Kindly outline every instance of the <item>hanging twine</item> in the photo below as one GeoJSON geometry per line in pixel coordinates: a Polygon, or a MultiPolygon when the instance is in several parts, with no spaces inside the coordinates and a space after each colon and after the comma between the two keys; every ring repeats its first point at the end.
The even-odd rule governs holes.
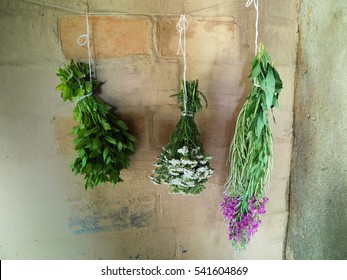
{"type": "MultiPolygon", "coordinates": [[[[255,4],[254,5],[256,11],[256,15],[255,30],[255,54],[256,56],[259,48],[258,45],[258,30],[259,12],[259,5],[258,1],[260,0],[248,0],[246,4],[247,9],[251,4],[255,4]]],[[[256,78],[254,78],[254,86],[256,87],[260,87],[260,85],[258,83],[256,78]]]]}
{"type": "Polygon", "coordinates": [[[258,1],[260,0],[247,0],[246,6],[247,8],[251,5],[254,4],[254,5],[256,12],[256,18],[255,27],[256,31],[255,36],[255,55],[257,54],[258,48],[258,30],[259,14],[259,5],[258,1]]]}
{"type": "Polygon", "coordinates": [[[190,116],[194,115],[190,112],[187,112],[187,96],[186,75],[187,66],[186,57],[186,30],[188,27],[188,22],[184,14],[180,17],[178,24],[177,22],[176,28],[179,33],[179,42],[178,46],[177,55],[181,52],[183,53],[183,59],[184,65],[183,74],[184,88],[183,86],[184,96],[184,109],[183,116],[190,116]],[[183,41],[182,38],[182,34],[183,36],[183,41]]]}
{"type": "MultiPolygon", "coordinates": [[[[87,45],[88,52],[88,56],[89,74],[89,79],[91,84],[92,82],[92,58],[90,46],[90,31],[89,26],[88,13],[86,13],[86,34],[84,34],[78,37],[77,42],[77,44],[81,46],[82,47],[86,45],[87,45]]],[[[92,89],[91,92],[86,95],[79,97],[76,102],[77,103],[83,99],[92,95],[92,89]]]]}

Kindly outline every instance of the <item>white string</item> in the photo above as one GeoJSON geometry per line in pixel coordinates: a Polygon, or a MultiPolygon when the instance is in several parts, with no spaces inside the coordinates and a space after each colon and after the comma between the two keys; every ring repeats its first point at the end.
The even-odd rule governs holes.
{"type": "Polygon", "coordinates": [[[260,0],[247,0],[246,7],[248,8],[251,4],[255,4],[254,5],[256,12],[256,18],[255,27],[256,31],[255,38],[255,55],[257,54],[258,48],[258,30],[259,14],[259,5],[258,1],[260,0]]]}
{"type": "MultiPolygon", "coordinates": [[[[90,84],[91,82],[92,84],[92,57],[90,47],[90,31],[89,26],[88,13],[86,13],[86,34],[84,34],[78,37],[77,42],[77,44],[81,46],[81,47],[86,45],[87,43],[88,55],[89,75],[90,84]],[[84,41],[81,41],[81,39],[84,39],[84,41]]],[[[92,90],[86,95],[82,96],[77,99],[76,103],[77,103],[83,99],[92,95],[92,90]]]]}
{"type": "Polygon", "coordinates": [[[188,112],[187,111],[187,96],[186,77],[187,64],[186,59],[186,30],[188,27],[188,22],[184,14],[180,17],[178,24],[177,22],[176,28],[179,33],[179,42],[177,54],[178,55],[180,51],[183,53],[183,57],[184,65],[183,73],[184,89],[183,87],[184,93],[184,110],[183,115],[186,116],[188,112]],[[183,35],[183,45],[182,42],[182,33],[183,35]]]}
{"type": "MultiPolygon", "coordinates": [[[[57,9],[71,13],[78,14],[79,14],[85,13],[81,11],[76,9],[49,3],[43,2],[45,1],[27,0],[21,0],[35,5],[46,7],[53,9],[57,9]]],[[[89,15],[97,15],[101,16],[104,15],[108,16],[113,15],[121,15],[142,16],[145,14],[141,13],[137,13],[115,12],[102,12],[94,11],[96,12],[89,11],[89,15]]],[[[199,12],[230,3],[231,2],[235,0],[226,0],[226,1],[201,8],[187,12],[185,13],[190,14],[192,14],[198,12],[199,12]]],[[[150,16],[177,16],[180,14],[174,13],[148,13],[145,15],[150,16]]]]}

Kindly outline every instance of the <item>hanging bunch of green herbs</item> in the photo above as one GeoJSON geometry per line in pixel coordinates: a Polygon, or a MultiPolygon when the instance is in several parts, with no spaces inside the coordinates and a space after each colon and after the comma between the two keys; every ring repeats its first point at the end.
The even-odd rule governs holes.
{"type": "Polygon", "coordinates": [[[120,174],[121,170],[128,167],[130,159],[130,155],[134,154],[135,150],[134,144],[136,140],[129,132],[126,124],[110,113],[111,106],[96,97],[92,94],[101,82],[90,78],[89,69],[89,65],[78,61],[71,60],[67,65],[57,69],[57,75],[61,78],[61,83],[55,88],[60,91],[64,102],[68,100],[76,103],[73,113],[74,119],[79,123],[72,131],[75,136],[74,142],[77,153],[77,157],[71,167],[76,175],[79,173],[85,176],[85,188],[92,188],[105,182],[109,182],[115,184],[122,181],[120,174]]]}
{"type": "Polygon", "coordinates": [[[212,174],[213,170],[210,166],[209,162],[212,158],[204,152],[203,147],[199,139],[199,132],[194,120],[195,113],[201,111],[203,107],[201,97],[203,98],[207,109],[207,100],[205,95],[198,90],[198,80],[186,82],[186,88],[187,92],[185,97],[184,89],[185,85],[183,80],[181,91],[173,96],[176,96],[182,115],[176,127],[176,130],[170,135],[169,142],[164,147],[156,162],[154,173],[150,178],[156,184],[165,184],[169,186],[172,193],[178,193],[194,195],[201,193],[205,188],[204,184],[212,174]]]}
{"type": "Polygon", "coordinates": [[[268,199],[265,196],[265,185],[270,176],[271,168],[272,146],[272,135],[268,116],[270,111],[272,114],[273,107],[279,107],[278,99],[282,86],[282,81],[263,45],[260,44],[258,52],[252,63],[252,70],[249,78],[253,83],[252,89],[239,114],[233,139],[230,148],[229,155],[229,159],[231,163],[230,173],[226,183],[226,195],[222,204],[221,204],[224,217],[229,223],[229,238],[237,249],[244,248],[246,244],[250,241],[251,236],[256,232],[260,223],[260,215],[265,213],[265,205],[268,199]]]}

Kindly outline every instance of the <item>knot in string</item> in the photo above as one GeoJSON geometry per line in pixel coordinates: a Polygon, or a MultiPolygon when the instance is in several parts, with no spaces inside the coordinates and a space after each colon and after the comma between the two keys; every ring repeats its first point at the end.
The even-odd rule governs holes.
{"type": "Polygon", "coordinates": [[[246,7],[248,7],[257,0],[248,0],[246,4],[246,7]]]}
{"type": "Polygon", "coordinates": [[[184,87],[183,88],[184,94],[183,98],[184,102],[184,110],[183,115],[188,113],[187,112],[187,95],[186,76],[187,63],[186,60],[186,31],[188,27],[188,22],[184,14],[180,17],[178,24],[177,22],[176,28],[179,33],[179,42],[177,54],[178,55],[180,51],[183,53],[183,61],[184,65],[183,74],[184,87]],[[183,36],[183,41],[182,38],[182,34],[183,36]]]}
{"type": "Polygon", "coordinates": [[[255,27],[256,31],[255,38],[255,54],[257,54],[258,48],[258,30],[259,14],[259,0],[247,0],[246,7],[250,7],[253,3],[256,11],[256,18],[255,27]]]}
{"type": "Polygon", "coordinates": [[[77,40],[77,44],[80,46],[82,46],[86,45],[88,40],[89,40],[89,36],[87,34],[83,34],[79,36],[77,40]],[[84,41],[80,41],[83,39],[84,39],[84,41]]]}
{"type": "MultiPolygon", "coordinates": [[[[81,47],[87,45],[88,55],[89,74],[89,80],[91,84],[92,82],[92,58],[90,46],[90,31],[89,26],[88,13],[86,13],[86,34],[83,34],[77,38],[77,44],[81,46],[81,47]]],[[[86,95],[79,97],[76,102],[77,103],[83,99],[92,95],[92,89],[91,92],[90,92],[86,95]]]]}
{"type": "Polygon", "coordinates": [[[179,33],[179,43],[177,52],[177,56],[181,50],[184,55],[185,50],[184,45],[182,48],[182,35],[183,31],[185,34],[185,30],[187,30],[188,26],[188,20],[187,22],[186,18],[184,14],[180,17],[178,24],[177,22],[176,28],[179,33]]]}

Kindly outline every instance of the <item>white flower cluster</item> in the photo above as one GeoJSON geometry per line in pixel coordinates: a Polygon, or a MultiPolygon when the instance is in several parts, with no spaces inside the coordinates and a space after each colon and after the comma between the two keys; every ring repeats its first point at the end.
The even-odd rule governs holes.
{"type": "Polygon", "coordinates": [[[197,188],[196,193],[200,193],[205,188],[202,184],[207,181],[207,178],[211,176],[214,170],[208,165],[212,157],[205,155],[199,147],[189,150],[187,146],[183,146],[182,148],[178,149],[176,154],[178,153],[180,157],[178,158],[167,158],[174,153],[171,151],[164,151],[168,153],[161,158],[160,164],[155,164],[157,168],[154,172],[158,177],[151,177],[152,181],[157,184],[162,182],[174,188],[175,192],[194,193],[193,188],[197,188]],[[160,167],[166,167],[164,169],[160,167]]]}

